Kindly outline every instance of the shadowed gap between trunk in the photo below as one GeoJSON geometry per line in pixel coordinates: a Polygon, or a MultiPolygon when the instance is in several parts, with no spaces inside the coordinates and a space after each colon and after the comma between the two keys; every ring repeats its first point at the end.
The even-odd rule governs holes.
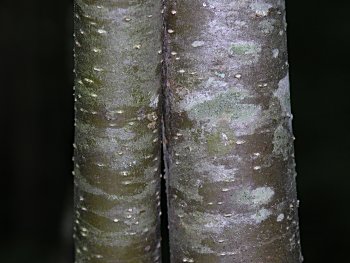
{"type": "Polygon", "coordinates": [[[165,120],[164,120],[166,108],[166,98],[165,91],[167,87],[167,63],[168,45],[168,41],[166,31],[167,28],[166,17],[167,0],[163,0],[163,5],[162,12],[163,20],[162,53],[162,81],[160,94],[161,120],[161,133],[162,139],[161,162],[161,173],[162,171],[161,180],[161,241],[161,247],[162,263],[170,263],[170,251],[169,238],[168,215],[168,208],[167,185],[168,187],[167,181],[169,174],[168,175],[167,155],[167,151],[165,131],[165,120]]]}

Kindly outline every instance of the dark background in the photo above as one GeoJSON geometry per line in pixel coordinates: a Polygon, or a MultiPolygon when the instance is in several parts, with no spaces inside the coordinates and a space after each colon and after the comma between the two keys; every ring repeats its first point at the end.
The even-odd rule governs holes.
{"type": "MultiPolygon", "coordinates": [[[[72,261],[71,219],[72,213],[72,189],[71,162],[73,137],[72,56],[72,0],[51,1],[47,0],[21,1],[1,0],[0,11],[0,88],[1,173],[0,262],[68,263],[72,261]]],[[[350,28],[349,13],[350,1],[302,0],[287,0],[289,49],[295,136],[299,197],[301,201],[300,214],[301,238],[305,263],[340,262],[349,262],[350,211],[349,198],[350,169],[349,116],[350,82],[349,78],[350,28]]]]}

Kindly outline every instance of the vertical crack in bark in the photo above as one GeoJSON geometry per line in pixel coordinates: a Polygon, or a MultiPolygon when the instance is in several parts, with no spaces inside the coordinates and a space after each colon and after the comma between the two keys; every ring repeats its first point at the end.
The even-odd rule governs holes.
{"type": "Polygon", "coordinates": [[[168,155],[166,135],[165,118],[167,109],[166,90],[168,87],[167,71],[168,59],[168,42],[166,18],[167,11],[167,0],[163,0],[162,17],[163,17],[162,54],[162,86],[160,103],[162,117],[161,115],[162,150],[161,155],[162,165],[161,192],[161,210],[162,214],[161,221],[162,252],[162,262],[165,263],[170,262],[170,251],[169,238],[168,215],[168,209],[169,205],[168,194],[168,179],[167,181],[169,175],[168,170],[168,155]]]}

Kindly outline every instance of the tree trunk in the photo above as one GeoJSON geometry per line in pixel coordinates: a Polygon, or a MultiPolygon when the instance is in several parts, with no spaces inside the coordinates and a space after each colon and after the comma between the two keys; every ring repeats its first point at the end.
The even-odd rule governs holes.
{"type": "Polygon", "coordinates": [[[158,103],[161,84],[161,57],[158,51],[162,49],[162,28],[161,1],[147,0],[143,1],[85,0],[75,0],[75,68],[76,72],[75,91],[76,102],[75,163],[75,226],[76,262],[160,262],[159,200],[160,182],[159,178],[160,170],[159,117],[158,103]]]}
{"type": "Polygon", "coordinates": [[[166,133],[169,174],[168,186],[171,259],[173,263],[180,262],[270,262],[287,262],[294,263],[302,261],[300,250],[295,179],[295,169],[289,91],[285,12],[284,0],[218,0],[202,1],[193,0],[181,1],[169,1],[167,12],[167,43],[166,133]]]}

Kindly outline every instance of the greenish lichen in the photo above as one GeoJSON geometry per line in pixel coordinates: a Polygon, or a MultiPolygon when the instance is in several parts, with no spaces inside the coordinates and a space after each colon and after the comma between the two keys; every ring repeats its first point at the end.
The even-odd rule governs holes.
{"type": "MultiPolygon", "coordinates": [[[[181,215],[180,219],[183,233],[181,233],[182,240],[188,240],[189,249],[202,254],[210,254],[215,253],[209,241],[211,236],[218,238],[212,241],[221,243],[232,235],[240,233],[241,232],[236,232],[238,228],[242,229],[257,225],[268,219],[272,212],[266,208],[262,208],[257,211],[241,214],[228,215],[207,213],[208,212],[198,212],[198,211],[188,214],[188,216],[184,217],[185,212],[181,209],[176,209],[176,214],[181,215]]],[[[231,254],[237,254],[240,252],[237,248],[235,251],[231,251],[231,254]]]]}
{"type": "Polygon", "coordinates": [[[250,8],[254,11],[257,16],[265,17],[266,16],[269,14],[269,10],[273,7],[270,3],[266,3],[266,1],[262,0],[255,0],[254,2],[250,4],[250,8]]]}
{"type": "Polygon", "coordinates": [[[254,207],[258,207],[262,205],[267,205],[272,199],[275,193],[273,189],[270,187],[259,187],[255,189],[251,189],[250,187],[245,187],[247,188],[240,191],[236,191],[233,198],[234,198],[235,202],[237,202],[241,204],[254,207]]]}
{"type": "Polygon", "coordinates": [[[262,52],[262,45],[252,40],[250,41],[241,40],[241,41],[232,42],[228,48],[229,59],[230,58],[237,63],[237,66],[252,65],[256,64],[259,60],[262,52]]]}
{"type": "Polygon", "coordinates": [[[278,89],[274,92],[274,96],[278,99],[282,110],[284,114],[290,114],[291,110],[290,95],[290,93],[289,74],[288,74],[278,82],[278,89]]]}
{"type": "Polygon", "coordinates": [[[243,42],[238,42],[232,43],[229,49],[229,54],[234,55],[256,55],[256,54],[261,52],[261,47],[256,44],[257,43],[252,42],[248,42],[242,41],[243,42]]]}
{"type": "Polygon", "coordinates": [[[274,133],[273,142],[273,153],[277,156],[282,156],[284,160],[287,160],[292,150],[291,137],[289,130],[284,127],[284,125],[280,124],[277,128],[274,133]]]}
{"type": "Polygon", "coordinates": [[[274,49],[273,48],[272,53],[273,58],[277,58],[279,55],[279,49],[274,49]]]}
{"type": "Polygon", "coordinates": [[[272,33],[275,28],[274,26],[275,22],[275,20],[273,19],[267,19],[265,20],[264,20],[259,23],[259,27],[262,32],[266,34],[268,34],[272,33]]]}
{"type": "MultiPolygon", "coordinates": [[[[172,186],[177,192],[186,197],[187,200],[193,200],[198,202],[202,202],[203,200],[203,196],[199,193],[199,189],[203,182],[201,179],[194,178],[190,176],[182,179],[179,179],[185,175],[183,174],[177,173],[179,178],[173,178],[172,181],[172,186]]],[[[169,172],[175,173],[173,172],[177,172],[173,170],[169,172]]]]}
{"type": "MultiPolygon", "coordinates": [[[[262,114],[261,107],[255,104],[245,103],[244,100],[250,97],[246,90],[235,88],[211,94],[205,94],[196,98],[195,93],[188,96],[183,102],[184,108],[188,111],[188,115],[191,120],[202,121],[208,123],[208,129],[213,130],[209,127],[220,127],[225,129],[223,132],[227,135],[234,133],[230,136],[229,141],[233,141],[235,136],[240,136],[246,134],[251,134],[259,127],[264,124],[262,114]],[[230,130],[229,134],[225,133],[230,130]]],[[[213,135],[207,141],[214,141],[216,136],[218,142],[219,135],[213,135]]]]}
{"type": "Polygon", "coordinates": [[[192,44],[192,48],[193,46],[195,48],[203,46],[205,43],[204,41],[196,41],[192,42],[191,46],[192,44]]]}
{"type": "Polygon", "coordinates": [[[227,135],[226,133],[219,131],[215,132],[212,132],[206,136],[207,140],[207,145],[208,153],[211,155],[222,155],[226,154],[232,150],[233,146],[235,143],[235,139],[233,135],[231,134],[227,135]]]}
{"type": "Polygon", "coordinates": [[[225,79],[225,73],[217,72],[215,72],[215,75],[223,79],[224,77],[225,79]]]}
{"type": "Polygon", "coordinates": [[[256,224],[259,224],[268,218],[272,213],[271,211],[265,208],[260,209],[259,211],[252,215],[251,216],[250,218],[255,221],[256,224]]]}
{"type": "Polygon", "coordinates": [[[195,172],[198,174],[203,175],[203,177],[208,178],[210,182],[234,182],[235,180],[235,176],[237,172],[238,168],[228,168],[223,165],[216,165],[210,162],[200,162],[202,163],[197,163],[195,166],[195,172]]]}
{"type": "Polygon", "coordinates": [[[191,117],[194,119],[214,119],[219,117],[223,117],[228,118],[231,120],[239,118],[245,118],[251,115],[252,109],[254,112],[255,105],[241,103],[245,96],[243,93],[234,90],[215,95],[212,99],[196,105],[190,110],[189,115],[191,117]]]}

